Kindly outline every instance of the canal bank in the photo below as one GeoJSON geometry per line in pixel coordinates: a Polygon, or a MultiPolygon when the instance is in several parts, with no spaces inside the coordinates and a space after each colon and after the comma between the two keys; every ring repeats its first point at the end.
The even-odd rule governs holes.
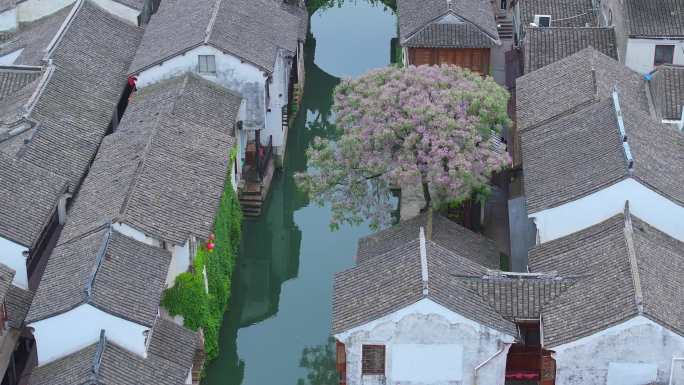
{"type": "Polygon", "coordinates": [[[288,152],[282,172],[275,177],[264,211],[259,219],[246,221],[243,226],[243,241],[232,283],[232,299],[221,328],[219,357],[208,366],[203,385],[335,385],[334,351],[326,349],[330,330],[332,283],[334,273],[352,266],[358,238],[371,232],[367,226],[350,227],[346,226],[335,232],[329,231],[330,212],[328,208],[314,206],[295,186],[293,175],[306,169],[305,150],[316,136],[334,138],[336,134],[332,110],[332,92],[341,77],[357,76],[370,69],[388,65],[390,61],[390,42],[396,33],[396,21],[392,11],[381,5],[371,5],[366,0],[346,1],[342,6],[318,11],[311,18],[306,48],[306,85],[300,110],[288,137],[288,152]]]}

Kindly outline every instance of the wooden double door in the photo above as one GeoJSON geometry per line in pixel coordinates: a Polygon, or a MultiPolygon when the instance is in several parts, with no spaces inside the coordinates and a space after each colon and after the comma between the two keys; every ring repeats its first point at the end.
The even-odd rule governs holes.
{"type": "Polygon", "coordinates": [[[463,68],[467,68],[475,72],[485,75],[489,75],[490,52],[490,48],[409,48],[409,64],[414,65],[436,65],[447,64],[459,66],[463,68]]]}

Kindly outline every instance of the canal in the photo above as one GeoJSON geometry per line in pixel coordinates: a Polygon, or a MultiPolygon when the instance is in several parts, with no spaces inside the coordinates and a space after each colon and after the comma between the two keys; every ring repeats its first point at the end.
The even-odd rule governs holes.
{"type": "Polygon", "coordinates": [[[332,385],[337,384],[334,363],[334,351],[329,343],[333,273],[352,267],[358,238],[370,233],[368,226],[342,227],[336,232],[329,231],[330,210],[310,203],[294,184],[293,174],[306,169],[305,150],[316,136],[335,138],[334,115],[331,110],[333,90],[342,77],[355,77],[371,69],[389,65],[391,40],[396,34],[396,19],[392,11],[381,4],[373,5],[364,0],[347,0],[342,6],[318,10],[310,19],[310,30],[306,46],[306,84],[300,110],[288,138],[287,154],[282,172],[275,179],[264,211],[258,220],[246,220],[243,227],[243,243],[232,282],[232,297],[230,307],[224,319],[220,337],[220,355],[208,366],[203,385],[332,385]]]}

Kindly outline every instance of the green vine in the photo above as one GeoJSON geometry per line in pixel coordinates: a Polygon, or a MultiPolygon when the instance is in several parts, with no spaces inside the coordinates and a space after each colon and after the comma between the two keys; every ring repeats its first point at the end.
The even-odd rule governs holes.
{"type": "MultiPolygon", "coordinates": [[[[230,298],[231,278],[241,238],[241,230],[242,214],[239,202],[230,182],[231,173],[229,173],[214,224],[215,246],[213,251],[208,251],[205,245],[198,249],[193,261],[193,269],[177,276],[173,286],[164,292],[161,303],[173,316],[180,315],[184,317],[184,325],[192,330],[203,329],[205,341],[205,349],[208,361],[214,359],[218,354],[219,349],[218,345],[219,329],[230,298]],[[204,276],[205,267],[207,272],[208,294],[205,287],[204,276]]],[[[236,151],[232,150],[230,165],[235,161],[236,151]]]]}

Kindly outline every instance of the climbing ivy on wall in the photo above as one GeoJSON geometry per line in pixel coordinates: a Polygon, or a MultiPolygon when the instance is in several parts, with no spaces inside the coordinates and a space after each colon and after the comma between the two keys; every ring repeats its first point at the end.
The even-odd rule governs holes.
{"type": "MultiPolygon", "coordinates": [[[[215,246],[213,251],[209,251],[205,245],[199,248],[194,258],[192,271],[186,272],[177,276],[173,286],[164,292],[161,303],[172,315],[181,315],[184,319],[184,325],[192,330],[203,329],[205,340],[205,349],[208,361],[214,359],[218,354],[218,339],[220,326],[230,298],[231,278],[241,238],[241,228],[242,214],[239,202],[230,182],[231,178],[229,173],[217,215],[214,224],[215,246]],[[204,273],[206,267],[208,287],[208,295],[205,288],[204,273]]],[[[236,154],[234,150],[231,155],[231,160],[229,164],[233,164],[236,154]]]]}

